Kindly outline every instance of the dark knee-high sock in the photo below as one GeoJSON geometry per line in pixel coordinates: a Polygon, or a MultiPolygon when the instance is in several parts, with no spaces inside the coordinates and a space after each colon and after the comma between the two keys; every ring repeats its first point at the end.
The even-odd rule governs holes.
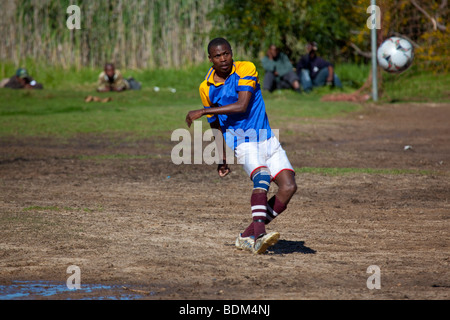
{"type": "Polygon", "coordinates": [[[287,206],[278,199],[275,194],[268,202],[268,207],[267,205],[268,210],[267,214],[266,225],[268,224],[279,215],[286,210],[287,206]]]}
{"type": "Polygon", "coordinates": [[[253,236],[257,237],[260,235],[265,233],[265,228],[267,213],[267,193],[254,193],[251,198],[251,202],[252,216],[253,221],[242,234],[243,237],[253,236]]]}
{"type": "Polygon", "coordinates": [[[254,232],[254,236],[257,237],[266,232],[265,227],[267,215],[267,193],[253,193],[251,199],[251,204],[253,223],[254,232]]]}
{"type": "MultiPolygon", "coordinates": [[[[268,202],[267,207],[267,213],[265,223],[267,225],[274,219],[282,213],[288,208],[285,204],[278,200],[277,196],[273,196],[268,202]]],[[[253,236],[255,234],[254,229],[254,222],[252,222],[242,234],[243,237],[253,236]]]]}
{"type": "Polygon", "coordinates": [[[241,236],[243,237],[247,237],[254,236],[254,223],[252,222],[245,230],[242,234],[241,236]]]}

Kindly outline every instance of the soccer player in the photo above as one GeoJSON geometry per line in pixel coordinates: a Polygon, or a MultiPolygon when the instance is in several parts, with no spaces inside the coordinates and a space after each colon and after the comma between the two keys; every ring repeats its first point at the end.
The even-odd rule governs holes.
{"type": "MultiPolygon", "coordinates": [[[[208,48],[209,59],[212,65],[199,89],[204,109],[190,111],[186,117],[186,123],[190,127],[194,121],[206,115],[212,129],[220,130],[228,146],[233,150],[237,160],[253,182],[254,186],[251,197],[252,223],[236,238],[236,245],[238,249],[246,250],[259,254],[264,253],[268,247],[276,244],[280,236],[278,232],[266,233],[266,225],[284,211],[297,189],[294,170],[289,161],[285,152],[270,127],[261,91],[258,73],[254,64],[247,61],[234,61],[231,46],[228,41],[222,38],[216,38],[209,43],[208,48]],[[278,193],[269,200],[267,194],[272,180],[278,185],[278,193]]],[[[218,167],[219,177],[225,177],[231,172],[226,161],[224,143],[223,160],[218,167]]]]}

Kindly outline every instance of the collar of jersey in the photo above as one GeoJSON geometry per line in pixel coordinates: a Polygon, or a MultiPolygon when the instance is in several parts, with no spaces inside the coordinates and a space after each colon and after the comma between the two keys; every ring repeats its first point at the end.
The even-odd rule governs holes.
{"type": "MultiPolygon", "coordinates": [[[[216,83],[214,80],[215,70],[212,66],[206,78],[207,81],[209,85],[219,86],[224,84],[224,82],[220,82],[216,83]]],[[[232,70],[229,76],[230,76],[236,72],[236,66],[234,62],[233,61],[233,65],[232,70]]]]}

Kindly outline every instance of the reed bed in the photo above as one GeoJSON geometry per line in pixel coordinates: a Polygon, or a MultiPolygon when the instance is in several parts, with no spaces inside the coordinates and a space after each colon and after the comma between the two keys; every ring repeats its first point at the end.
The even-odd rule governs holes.
{"type": "Polygon", "coordinates": [[[221,1],[205,0],[105,0],[98,1],[86,0],[71,1],[65,0],[1,0],[0,5],[2,16],[0,23],[0,60],[11,62],[18,66],[27,59],[68,68],[96,67],[101,66],[106,62],[115,62],[119,67],[133,69],[144,68],[148,69],[169,67],[178,68],[197,64],[206,60],[205,44],[209,39],[212,24],[207,15],[221,1]],[[68,30],[66,23],[68,17],[67,8],[74,3],[81,8],[81,29],[68,30]]]}

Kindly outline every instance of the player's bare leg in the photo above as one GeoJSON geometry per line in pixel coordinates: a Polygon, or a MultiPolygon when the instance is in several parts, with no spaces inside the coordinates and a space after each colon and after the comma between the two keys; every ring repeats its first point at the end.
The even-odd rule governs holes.
{"type": "Polygon", "coordinates": [[[276,195],[278,199],[282,202],[287,206],[295,193],[296,193],[297,189],[297,185],[295,179],[295,172],[288,170],[284,170],[278,174],[274,181],[278,185],[279,189],[276,195]]]}

